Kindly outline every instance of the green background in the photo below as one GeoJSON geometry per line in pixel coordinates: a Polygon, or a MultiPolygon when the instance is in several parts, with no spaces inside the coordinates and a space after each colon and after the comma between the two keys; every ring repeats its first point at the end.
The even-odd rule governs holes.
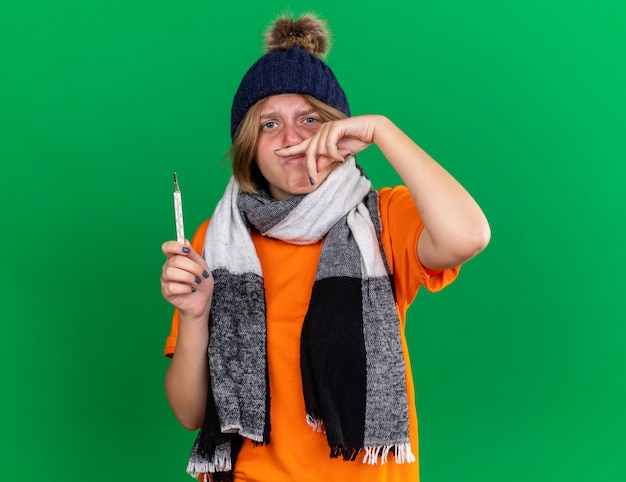
{"type": "MultiPolygon", "coordinates": [[[[485,210],[494,232],[488,250],[466,265],[456,283],[439,294],[420,293],[411,311],[408,332],[418,394],[422,482],[570,481],[609,482],[626,481],[626,308],[624,292],[626,105],[626,4],[621,0],[572,0],[392,2],[319,0],[315,2],[233,2],[140,0],[76,1],[3,2],[0,8],[0,149],[2,366],[0,477],[6,481],[148,480],[190,481],[184,470],[193,435],[177,424],[167,405],[162,382],[168,361],[161,355],[172,309],[160,297],[161,242],[175,237],[171,192],[173,170],[180,175],[188,232],[210,215],[230,172],[220,161],[229,144],[229,109],[234,90],[245,70],[261,54],[261,31],[279,12],[314,10],[329,20],[336,41],[328,60],[348,94],[353,113],[383,113],[390,117],[465,185],[485,210]]],[[[399,181],[374,147],[359,156],[378,187],[399,181]]]]}

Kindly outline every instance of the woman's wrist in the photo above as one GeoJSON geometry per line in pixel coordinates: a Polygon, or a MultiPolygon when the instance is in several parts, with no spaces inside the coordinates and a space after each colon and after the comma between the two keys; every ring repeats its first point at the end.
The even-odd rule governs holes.
{"type": "Polygon", "coordinates": [[[208,323],[209,312],[198,315],[187,313],[180,311],[180,325],[188,327],[195,327],[207,329],[208,323]]]}

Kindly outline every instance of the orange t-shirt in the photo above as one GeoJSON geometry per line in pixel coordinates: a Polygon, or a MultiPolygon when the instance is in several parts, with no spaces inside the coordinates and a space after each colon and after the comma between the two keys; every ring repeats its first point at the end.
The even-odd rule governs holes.
{"type": "MultiPolygon", "coordinates": [[[[266,299],[268,368],[270,381],[270,416],[271,424],[270,443],[255,448],[246,438],[234,468],[235,481],[257,482],[317,482],[321,480],[367,480],[381,482],[419,481],[419,463],[397,464],[391,454],[386,464],[370,465],[361,463],[363,452],[352,462],[329,458],[330,449],[325,435],[313,431],[306,423],[300,368],[300,335],[315,277],[322,242],[311,245],[294,245],[254,233],[252,237],[262,268],[266,299]]],[[[402,186],[394,188],[384,188],[379,193],[382,224],[382,243],[394,277],[397,306],[401,327],[402,344],[406,368],[411,448],[418,457],[418,433],[414,386],[404,331],[407,309],[422,285],[430,291],[438,291],[453,281],[458,273],[459,267],[443,271],[426,270],[418,260],[416,246],[423,224],[408,190],[402,186]]],[[[166,343],[165,355],[170,357],[174,353],[179,322],[177,309],[175,311],[171,331],[166,343]]],[[[201,254],[208,220],[198,228],[192,243],[194,249],[201,254]]]]}

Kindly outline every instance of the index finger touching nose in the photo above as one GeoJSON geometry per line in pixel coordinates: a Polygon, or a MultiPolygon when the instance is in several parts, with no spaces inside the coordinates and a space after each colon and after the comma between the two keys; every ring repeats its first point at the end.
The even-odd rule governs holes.
{"type": "Polygon", "coordinates": [[[287,157],[296,155],[301,154],[305,152],[310,142],[310,137],[309,139],[305,139],[299,143],[294,145],[288,145],[272,150],[275,154],[281,157],[287,157]]]}

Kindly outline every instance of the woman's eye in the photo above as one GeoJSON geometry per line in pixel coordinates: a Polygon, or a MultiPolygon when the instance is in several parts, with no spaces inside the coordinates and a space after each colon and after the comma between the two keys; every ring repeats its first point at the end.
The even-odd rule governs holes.
{"type": "Polygon", "coordinates": [[[314,117],[306,117],[304,120],[305,123],[314,123],[318,121],[318,119],[314,117]]]}
{"type": "Polygon", "coordinates": [[[268,122],[267,122],[263,124],[262,123],[262,128],[265,129],[273,129],[276,125],[276,123],[272,121],[268,122]]]}

